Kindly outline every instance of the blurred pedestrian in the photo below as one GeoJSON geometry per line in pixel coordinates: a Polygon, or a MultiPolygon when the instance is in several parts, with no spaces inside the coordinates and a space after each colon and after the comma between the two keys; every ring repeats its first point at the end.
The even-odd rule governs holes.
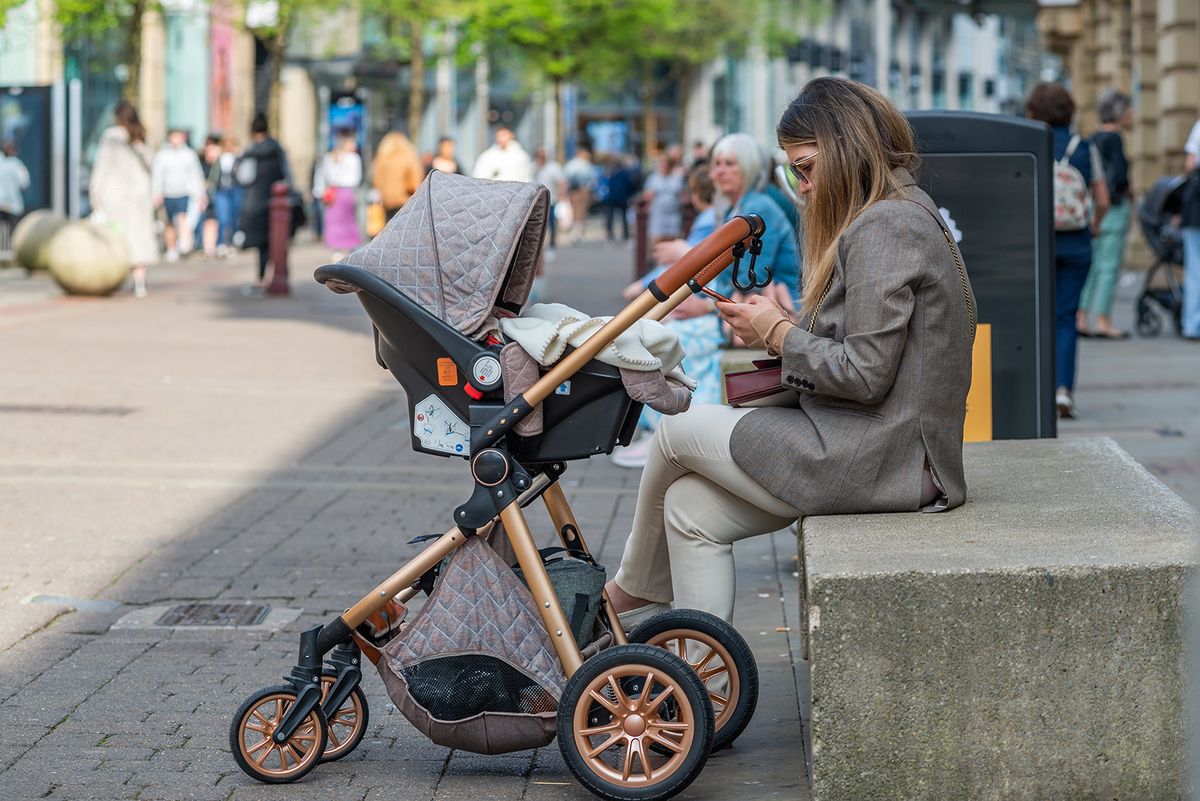
{"type": "Polygon", "coordinates": [[[205,256],[211,258],[216,256],[220,228],[213,199],[212,172],[222,153],[221,136],[211,132],[206,138],[205,143],[199,155],[205,186],[206,201],[201,218],[196,228],[195,236],[200,243],[205,256]]]}
{"type": "Polygon", "coordinates": [[[372,183],[379,195],[379,201],[383,207],[385,220],[390,220],[401,207],[410,199],[424,179],[425,174],[416,147],[402,131],[393,130],[384,136],[378,145],[372,165],[372,183]]]}
{"type": "MultiPolygon", "coordinates": [[[[253,141],[238,160],[235,171],[238,182],[245,190],[240,221],[241,247],[258,249],[258,289],[265,287],[267,266],[269,259],[269,206],[273,183],[282,182],[292,185],[290,168],[284,148],[269,134],[266,117],[259,113],[252,121],[251,128],[253,141]]],[[[248,292],[255,287],[247,287],[248,292]]]]}
{"type": "Polygon", "coordinates": [[[112,125],[101,134],[90,176],[89,195],[93,222],[115,227],[124,238],[128,247],[135,297],[146,296],[146,269],[159,259],[159,251],[154,222],[155,207],[149,154],[145,142],[145,132],[135,107],[124,99],[116,106],[112,125]]]}
{"type": "Polygon", "coordinates": [[[709,151],[702,140],[697,140],[693,142],[692,151],[692,169],[709,163],[709,151]]]}
{"type": "Polygon", "coordinates": [[[1181,221],[1182,236],[1184,249],[1184,269],[1183,302],[1181,325],[1182,335],[1189,341],[1200,342],[1200,119],[1192,128],[1185,145],[1186,165],[1188,180],[1185,190],[1181,221]]]}
{"type": "MultiPolygon", "coordinates": [[[[773,269],[773,281],[761,292],[786,308],[794,308],[800,297],[800,260],[796,231],[778,204],[761,189],[769,177],[769,166],[765,161],[763,151],[752,137],[744,133],[726,134],[712,149],[710,169],[714,185],[728,205],[725,220],[737,215],[758,214],[766,225],[762,239],[763,249],[756,262],[756,271],[769,264],[773,269]]],[[[723,294],[730,294],[733,290],[731,266],[718,277],[715,288],[723,294]]],[[[748,278],[747,263],[743,260],[740,276],[743,281],[748,278]]]]}
{"type": "Polygon", "coordinates": [[[336,262],[347,252],[359,246],[362,240],[357,217],[357,192],[362,182],[363,172],[361,158],[358,153],[354,131],[341,129],[338,134],[333,148],[324,156],[313,190],[314,194],[321,197],[324,208],[324,242],[333,252],[332,258],[336,262]]]}
{"type": "Polygon", "coordinates": [[[647,228],[647,234],[651,243],[667,239],[678,239],[682,234],[682,197],[684,189],[684,177],[676,168],[669,154],[665,152],[658,156],[655,172],[646,178],[641,195],[642,200],[649,205],[647,228]]]}
{"type": "Polygon", "coordinates": [[[238,143],[236,137],[227,134],[221,141],[220,152],[208,173],[209,192],[212,199],[211,206],[217,221],[217,236],[216,243],[217,255],[224,257],[231,256],[234,251],[232,245],[241,212],[244,189],[237,181],[236,171],[238,143]]]}
{"type": "Polygon", "coordinates": [[[19,158],[16,143],[11,140],[5,140],[0,147],[0,215],[4,215],[11,225],[24,214],[25,206],[23,191],[30,186],[30,176],[27,168],[19,158]]]}
{"type": "Polygon", "coordinates": [[[535,180],[549,190],[550,200],[548,222],[549,250],[546,255],[548,260],[552,260],[557,246],[557,226],[555,208],[558,201],[567,192],[567,182],[565,173],[561,165],[556,161],[549,158],[545,147],[538,146],[535,151],[535,180]]]}
{"type": "Polygon", "coordinates": [[[532,160],[516,139],[510,128],[500,126],[494,134],[495,144],[483,151],[477,159],[473,173],[474,177],[492,180],[529,182],[533,180],[532,160]]]}
{"type": "Polygon", "coordinates": [[[155,205],[164,209],[167,222],[165,230],[166,261],[174,262],[191,251],[193,243],[194,220],[190,225],[187,219],[193,206],[202,211],[206,202],[206,185],[203,172],[198,156],[187,144],[187,131],[177,128],[168,131],[167,141],[154,156],[152,167],[152,186],[155,205]]]}
{"type": "Polygon", "coordinates": [[[456,145],[454,139],[448,136],[444,136],[439,139],[436,153],[432,155],[429,165],[429,169],[435,169],[441,172],[455,174],[462,174],[463,172],[456,156],[456,145]]]}
{"type": "Polygon", "coordinates": [[[614,220],[619,220],[622,228],[622,242],[629,241],[629,225],[628,214],[630,202],[636,197],[641,181],[640,171],[636,159],[631,156],[618,156],[611,164],[603,179],[600,195],[605,211],[606,241],[611,244],[616,242],[614,227],[614,220]]]}
{"type": "Polygon", "coordinates": [[[582,240],[586,227],[587,220],[593,200],[593,194],[596,182],[596,170],[590,147],[585,144],[577,146],[575,156],[567,162],[564,170],[567,182],[567,193],[572,211],[571,237],[573,242],[577,243],[582,240]]]}
{"type": "Polygon", "coordinates": [[[1056,405],[1060,418],[1076,417],[1075,389],[1078,339],[1076,314],[1082,290],[1092,263],[1092,238],[1108,209],[1108,196],[1103,168],[1095,148],[1070,129],[1076,106],[1070,94],[1061,84],[1044,82],[1035,86],[1026,103],[1026,116],[1046,123],[1052,127],[1054,154],[1056,356],[1056,405]],[[1088,209],[1089,196],[1093,210],[1090,220],[1088,209]]]}
{"type": "Polygon", "coordinates": [[[1082,290],[1076,325],[1079,335],[1101,339],[1126,339],[1129,333],[1113,326],[1111,318],[1114,291],[1121,269],[1134,200],[1122,134],[1133,126],[1133,109],[1131,97],[1117,90],[1107,90],[1098,99],[1098,113],[1102,128],[1091,137],[1103,164],[1106,186],[1110,199],[1110,206],[1103,218],[1093,245],[1092,264],[1082,290]],[[1089,325],[1089,315],[1095,315],[1095,325],[1089,325]]]}

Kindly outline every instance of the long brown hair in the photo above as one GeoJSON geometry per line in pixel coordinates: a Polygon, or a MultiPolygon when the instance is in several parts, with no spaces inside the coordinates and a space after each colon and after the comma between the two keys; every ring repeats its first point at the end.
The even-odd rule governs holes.
{"type": "Polygon", "coordinates": [[[127,100],[121,100],[117,105],[114,111],[114,119],[117,125],[121,126],[128,132],[131,143],[139,143],[145,141],[145,130],[140,121],[138,113],[134,105],[127,100]]]}
{"type": "Polygon", "coordinates": [[[801,306],[805,312],[813,311],[832,276],[839,239],[864,209],[898,191],[902,185],[892,172],[896,168],[915,169],[917,160],[912,129],[903,114],[881,93],[865,85],[840,78],[822,77],[809,81],[784,112],[776,130],[780,147],[813,143],[819,151],[812,173],[813,186],[804,209],[804,272],[801,306]]]}

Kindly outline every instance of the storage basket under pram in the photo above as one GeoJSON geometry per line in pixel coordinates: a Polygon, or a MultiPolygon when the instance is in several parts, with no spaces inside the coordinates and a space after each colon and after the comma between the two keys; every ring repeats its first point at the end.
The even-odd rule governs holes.
{"type": "Polygon", "coordinates": [[[754,216],[734,218],[684,257],[629,306],[517,394],[505,392],[499,319],[519,314],[530,289],[549,210],[547,190],[533,185],[478,180],[435,172],[375,239],[340,263],[319,268],[315,277],[332,290],[356,294],[372,322],[376,359],[406,390],[412,448],[425,453],[468,459],[474,484],[470,497],[453,511],[453,527],[429,540],[424,549],[341,616],[301,634],[300,656],[285,685],[265,689],[247,699],[230,725],[230,747],[240,768],[261,782],[294,782],[318,764],[350,753],[365,735],[366,703],[360,688],[362,655],[376,664],[399,710],[435,742],[488,754],[539,746],[556,736],[568,767],[586,788],[605,798],[665,799],[685,788],[698,774],[711,748],[729,746],[751,719],[757,700],[757,670],[747,644],[728,623],[695,610],[671,610],[626,633],[603,594],[603,569],[596,567],[559,481],[569,461],[588,457],[628,442],[642,407],[626,393],[620,371],[594,357],[641,318],[660,319],[743,253],[755,254],[763,222],[754,216]],[[539,553],[522,508],[542,500],[578,585],[556,584],[558,554],[539,553]],[[526,435],[517,427],[537,409],[542,413],[541,431],[526,435]],[[423,590],[430,596],[408,622],[404,608],[423,590]]]}
{"type": "Polygon", "coordinates": [[[1177,333],[1182,333],[1182,305],[1183,241],[1177,220],[1181,212],[1183,192],[1186,184],[1186,176],[1173,176],[1158,179],[1147,192],[1137,206],[1138,221],[1145,240],[1155,258],[1155,262],[1145,274],[1142,288],[1135,303],[1136,329],[1139,335],[1148,337],[1160,335],[1163,326],[1162,315],[1168,316],[1173,322],[1177,333]]]}

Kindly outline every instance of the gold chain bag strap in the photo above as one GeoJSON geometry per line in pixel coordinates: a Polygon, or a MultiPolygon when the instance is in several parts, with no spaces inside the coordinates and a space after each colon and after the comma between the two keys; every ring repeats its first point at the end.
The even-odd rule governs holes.
{"type": "MultiPolygon", "coordinates": [[[[955,263],[961,282],[969,318],[972,345],[974,340],[977,323],[975,309],[971,299],[971,295],[967,278],[958,248],[940,216],[917,201],[907,198],[902,199],[918,206],[934,219],[946,240],[955,263]]],[[[814,329],[815,321],[827,294],[832,284],[832,276],[822,291],[808,325],[807,331],[811,334],[814,329]]]]}

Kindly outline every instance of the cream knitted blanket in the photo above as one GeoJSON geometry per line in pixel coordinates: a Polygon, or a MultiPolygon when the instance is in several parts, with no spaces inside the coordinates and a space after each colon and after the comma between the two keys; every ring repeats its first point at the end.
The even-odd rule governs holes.
{"type": "MultiPolygon", "coordinates": [[[[548,303],[529,306],[520,317],[500,319],[500,330],[509,341],[516,342],[541,365],[552,365],[560,359],[568,346],[578,347],[607,323],[612,317],[592,317],[563,304],[548,303]]],[[[680,366],[684,357],[684,351],[675,332],[658,322],[644,319],[636,322],[596,356],[596,360],[621,368],[639,371],[658,371],[693,390],[697,383],[685,374],[680,366]]]]}

